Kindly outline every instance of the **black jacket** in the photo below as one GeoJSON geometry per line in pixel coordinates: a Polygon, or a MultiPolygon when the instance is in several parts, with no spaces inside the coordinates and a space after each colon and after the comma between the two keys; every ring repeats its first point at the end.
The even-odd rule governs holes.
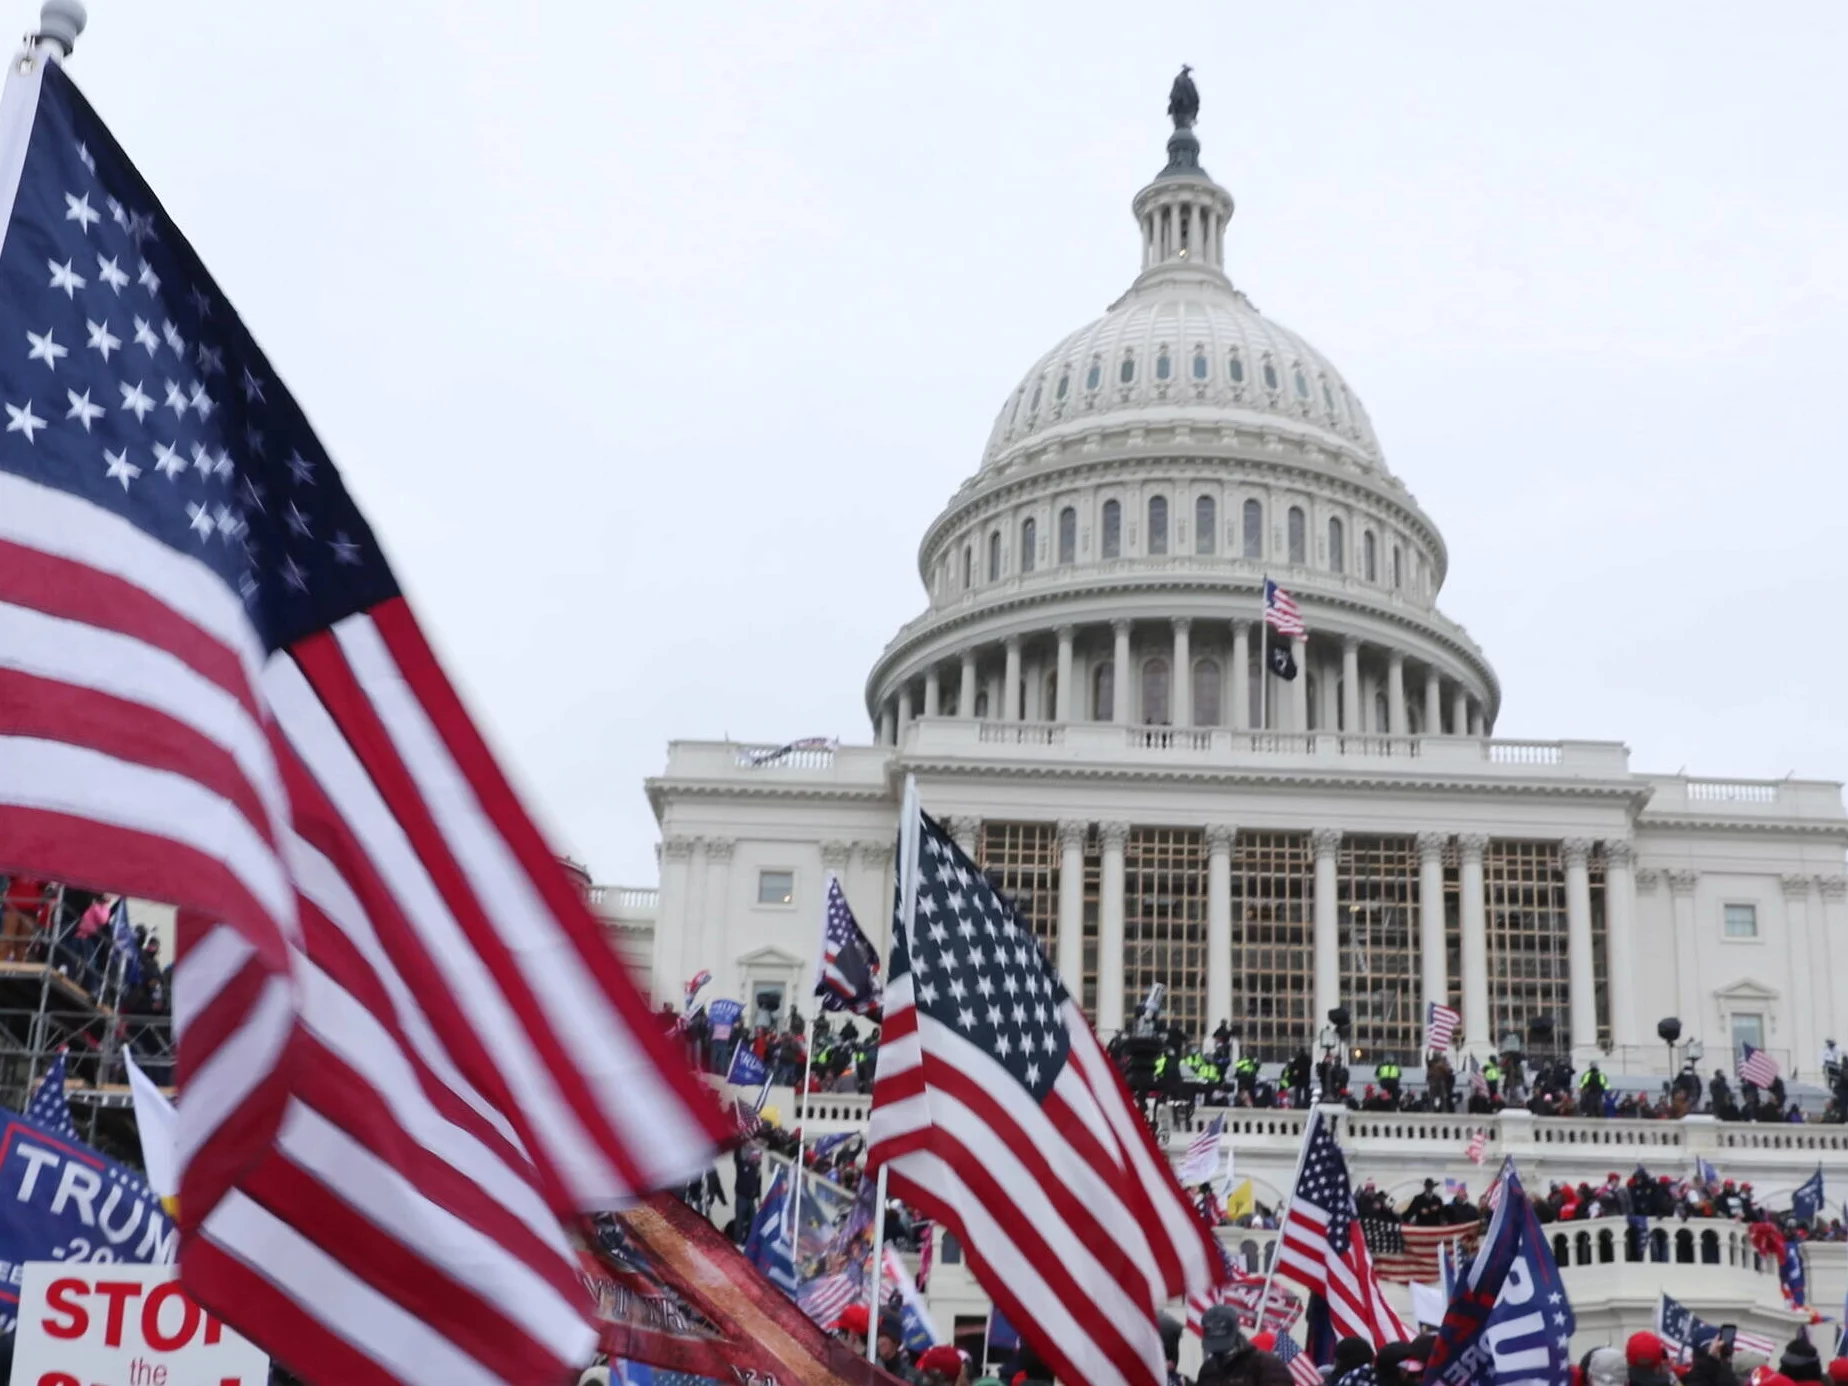
{"type": "Polygon", "coordinates": [[[1247,1344],[1230,1353],[1210,1357],[1203,1363],[1197,1378],[1197,1386],[1294,1386],[1294,1381],[1286,1365],[1277,1357],[1247,1344]]]}

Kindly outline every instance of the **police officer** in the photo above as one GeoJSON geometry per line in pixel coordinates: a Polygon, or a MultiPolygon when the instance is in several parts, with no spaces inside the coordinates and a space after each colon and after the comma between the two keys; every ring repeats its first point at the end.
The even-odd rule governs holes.
{"type": "Polygon", "coordinates": [[[1389,1055],[1376,1068],[1376,1079],[1395,1107],[1399,1104],[1400,1098],[1401,1069],[1395,1058],[1389,1055]]]}
{"type": "Polygon", "coordinates": [[[1580,1079],[1579,1109],[1583,1116],[1602,1116],[1604,1095],[1609,1086],[1609,1082],[1596,1063],[1591,1063],[1580,1079]]]}
{"type": "Polygon", "coordinates": [[[1482,1072],[1491,1100],[1500,1096],[1500,1086],[1503,1074],[1499,1061],[1491,1056],[1484,1065],[1482,1072]]]}

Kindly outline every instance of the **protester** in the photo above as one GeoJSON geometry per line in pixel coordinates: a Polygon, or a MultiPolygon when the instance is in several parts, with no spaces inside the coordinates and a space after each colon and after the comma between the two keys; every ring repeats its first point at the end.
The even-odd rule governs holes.
{"type": "Polygon", "coordinates": [[[1229,1305],[1216,1305],[1206,1310],[1201,1320],[1203,1361],[1197,1380],[1197,1386],[1294,1386],[1289,1370],[1277,1356],[1260,1349],[1245,1339],[1235,1307],[1229,1305]]]}

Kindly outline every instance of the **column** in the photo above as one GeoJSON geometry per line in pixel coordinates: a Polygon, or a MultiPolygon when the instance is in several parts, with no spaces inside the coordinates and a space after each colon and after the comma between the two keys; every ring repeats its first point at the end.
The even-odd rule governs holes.
{"type": "Polygon", "coordinates": [[[1442,713],[1441,677],[1435,669],[1427,669],[1424,687],[1424,735],[1442,735],[1442,713]]]}
{"type": "Polygon", "coordinates": [[[878,740],[880,744],[891,745],[896,743],[896,728],[893,704],[889,701],[882,704],[879,712],[878,731],[878,740]]]}
{"type": "Polygon", "coordinates": [[[1074,646],[1074,627],[1063,626],[1056,629],[1058,644],[1056,674],[1056,707],[1050,711],[1049,720],[1068,723],[1078,720],[1073,711],[1081,706],[1081,700],[1073,686],[1074,646]]]}
{"type": "Polygon", "coordinates": [[[1817,877],[1816,919],[1821,926],[1812,930],[1812,949],[1819,949],[1823,965],[1817,966],[1812,981],[1827,1007],[1818,1010],[1817,1021],[1826,1038],[1842,1039],[1843,1021],[1848,1018],[1830,983],[1837,975],[1836,969],[1848,963],[1848,878],[1839,873],[1817,877]]]}
{"type": "Polygon", "coordinates": [[[1452,709],[1451,734],[1460,737],[1467,734],[1468,720],[1468,693],[1460,684],[1453,690],[1452,709]]]}
{"type": "Polygon", "coordinates": [[[1404,675],[1404,655],[1395,651],[1389,655],[1387,675],[1387,691],[1389,724],[1387,730],[1392,736],[1402,736],[1408,733],[1404,675]]]}
{"type": "Polygon", "coordinates": [[[1233,643],[1227,695],[1230,700],[1230,726],[1236,730],[1249,730],[1251,716],[1250,695],[1250,627],[1248,622],[1236,620],[1233,624],[1233,643]]]}
{"type": "Polygon", "coordinates": [[[1353,636],[1343,639],[1342,656],[1342,728],[1349,736],[1362,732],[1361,707],[1361,686],[1359,666],[1359,643],[1353,636]]]}
{"type": "Polygon", "coordinates": [[[897,701],[897,709],[896,730],[897,736],[902,737],[912,720],[913,707],[911,690],[908,684],[900,688],[897,701]]]}
{"type": "Polygon", "coordinates": [[[1430,1003],[1449,1005],[1443,862],[1443,852],[1449,837],[1441,833],[1420,833],[1416,840],[1419,855],[1420,949],[1422,996],[1428,1016],[1430,1003]]]}
{"type": "Polygon", "coordinates": [[[1568,946],[1569,1014],[1570,1041],[1575,1063],[1595,1053],[1597,1042],[1597,1021],[1589,875],[1590,840],[1574,838],[1563,841],[1562,852],[1565,876],[1568,946]]]}
{"type": "Polygon", "coordinates": [[[1021,646],[1019,637],[1009,637],[1004,644],[1003,700],[999,717],[1002,721],[1012,722],[1020,720],[1021,646]]]}
{"type": "Polygon", "coordinates": [[[1173,633],[1173,657],[1170,696],[1171,724],[1176,727],[1190,727],[1193,722],[1191,703],[1191,685],[1190,618],[1176,618],[1172,621],[1173,633]]]}
{"type": "Polygon", "coordinates": [[[882,958],[889,956],[896,886],[893,871],[893,841],[889,839],[861,841],[855,844],[856,866],[854,880],[843,881],[843,890],[848,894],[850,906],[882,958]]]}
{"type": "Polygon", "coordinates": [[[1700,873],[1689,870],[1665,872],[1672,897],[1672,913],[1677,974],[1677,1013],[1684,1025],[1684,1036],[1699,1036],[1705,1038],[1716,1054],[1730,1049],[1730,1036],[1704,1033],[1719,1019],[1717,1012],[1710,1014],[1701,989],[1694,898],[1700,873]]]}
{"type": "Polygon", "coordinates": [[[1611,1008],[1612,1041],[1615,1046],[1632,1046],[1642,1042],[1635,1023],[1635,985],[1634,949],[1636,906],[1633,845],[1628,841],[1614,840],[1605,842],[1606,872],[1606,942],[1608,986],[1611,1008]]]}
{"type": "Polygon", "coordinates": [[[1327,1022],[1328,1012],[1340,1004],[1339,933],[1336,864],[1342,833],[1335,829],[1317,829],[1311,834],[1314,846],[1313,948],[1314,1007],[1311,1030],[1312,1034],[1327,1022]]]}
{"type": "Polygon", "coordinates": [[[1096,1014],[1096,1030],[1106,1040],[1123,1029],[1125,972],[1125,847],[1130,825],[1125,822],[1109,822],[1101,825],[1102,851],[1100,891],[1100,924],[1098,946],[1098,988],[1096,1014]]]}
{"type": "Polygon", "coordinates": [[[1804,979],[1810,971],[1810,943],[1812,935],[1821,932],[1820,921],[1809,918],[1807,908],[1811,876],[1789,872],[1781,877],[1784,906],[1784,924],[1789,972],[1792,979],[1792,1002],[1782,1028],[1791,1049],[1795,1067],[1808,1073],[1812,1065],[1819,1065],[1818,1054],[1825,1034],[1817,1028],[1817,1009],[1804,979]]]}
{"type": "Polygon", "coordinates": [[[923,715],[927,717],[939,716],[941,696],[939,669],[934,664],[927,672],[925,678],[923,715]]]}
{"type": "Polygon", "coordinates": [[[1005,706],[1003,701],[1005,684],[1003,672],[998,671],[991,673],[988,682],[988,720],[994,721],[1003,720],[1005,706]]]}
{"type": "Polygon", "coordinates": [[[1480,738],[1485,734],[1483,707],[1472,699],[1469,704],[1468,715],[1468,728],[1470,736],[1480,738]]]}
{"type": "Polygon", "coordinates": [[[672,1001],[678,1006],[687,975],[681,972],[681,947],[684,939],[689,900],[689,877],[694,838],[675,835],[663,838],[659,852],[661,876],[658,914],[653,942],[650,1000],[657,1008],[664,1001],[672,1001]]]}
{"type": "Polygon", "coordinates": [[[1293,637],[1292,649],[1299,676],[1289,684],[1293,722],[1290,730],[1304,732],[1308,731],[1307,698],[1307,637],[1293,637]]]}
{"type": "Polygon", "coordinates": [[[1071,994],[1082,999],[1083,949],[1083,852],[1090,823],[1083,820],[1065,820],[1058,823],[1061,856],[1058,895],[1058,930],[1056,966],[1061,980],[1071,994]]]}
{"type": "Polygon", "coordinates": [[[1126,621],[1117,621],[1112,624],[1114,639],[1113,668],[1113,721],[1120,725],[1128,725],[1130,721],[1130,623],[1126,621]]]}
{"type": "Polygon", "coordinates": [[[1341,696],[1341,673],[1339,660],[1330,654],[1324,660],[1318,672],[1317,705],[1313,710],[1315,725],[1323,731],[1335,731],[1341,724],[1340,700],[1341,696]]]}
{"type": "Polygon", "coordinates": [[[673,990],[670,994],[678,1006],[685,981],[695,975],[704,964],[701,960],[704,952],[703,926],[708,878],[706,844],[704,838],[693,838],[687,874],[686,908],[681,923],[678,974],[673,980],[673,990]]]}
{"type": "Polygon", "coordinates": [[[1486,928],[1486,909],[1483,858],[1489,839],[1482,834],[1466,834],[1458,837],[1461,864],[1460,877],[1460,924],[1464,1045],[1473,1053],[1487,1053],[1497,1037],[1490,1035],[1489,992],[1486,928]]]}
{"type": "Polygon", "coordinates": [[[958,711],[958,716],[967,719],[974,719],[977,695],[976,658],[974,650],[966,650],[961,657],[961,666],[958,711]]]}
{"type": "Polygon", "coordinates": [[[1207,1008],[1204,1026],[1209,1035],[1222,1020],[1229,1020],[1232,1009],[1232,932],[1230,858],[1236,828],[1225,823],[1207,826],[1206,835],[1209,854],[1208,869],[1207,1008]]]}

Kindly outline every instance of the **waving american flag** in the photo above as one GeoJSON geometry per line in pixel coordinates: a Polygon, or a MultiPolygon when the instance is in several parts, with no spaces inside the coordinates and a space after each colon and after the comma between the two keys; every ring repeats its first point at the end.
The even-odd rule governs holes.
{"type": "Polygon", "coordinates": [[[183,1086],[182,1277],[197,1298],[305,1378],[356,1383],[553,1380],[587,1359],[597,1339],[562,1218],[703,1173],[730,1126],[668,1045],[441,671],[373,535],[303,413],[183,235],[46,47],[9,71],[0,110],[0,718],[0,867],[178,904],[181,924],[174,992],[183,1086]]]}

